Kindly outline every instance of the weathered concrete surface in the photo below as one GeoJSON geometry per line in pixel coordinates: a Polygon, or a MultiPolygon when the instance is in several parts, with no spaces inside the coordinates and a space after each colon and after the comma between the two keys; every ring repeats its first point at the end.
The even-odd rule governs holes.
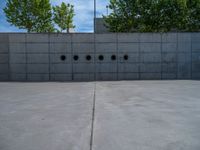
{"type": "Polygon", "coordinates": [[[61,83],[0,83],[0,150],[133,150],[200,150],[200,104],[200,81],[122,81],[120,82],[61,83]]]}
{"type": "Polygon", "coordinates": [[[89,150],[90,146],[90,141],[91,127],[94,84],[90,83],[41,83],[0,83],[0,150],[89,150]]]}
{"type": "Polygon", "coordinates": [[[96,89],[96,106],[95,113],[93,150],[200,150],[200,95],[199,91],[200,87],[200,82],[196,81],[138,81],[133,82],[108,82],[98,83],[96,89]]]}

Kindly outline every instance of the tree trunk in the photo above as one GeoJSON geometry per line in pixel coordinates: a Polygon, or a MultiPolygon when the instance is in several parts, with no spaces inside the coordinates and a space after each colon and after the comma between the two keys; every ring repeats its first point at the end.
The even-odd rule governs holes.
{"type": "Polygon", "coordinates": [[[69,33],[69,28],[67,28],[67,33],[69,33]]]}

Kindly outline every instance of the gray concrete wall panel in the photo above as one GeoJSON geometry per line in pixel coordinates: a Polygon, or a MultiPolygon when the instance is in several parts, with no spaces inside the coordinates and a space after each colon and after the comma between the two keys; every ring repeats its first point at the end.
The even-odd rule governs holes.
{"type": "Polygon", "coordinates": [[[9,49],[9,44],[7,43],[0,43],[0,53],[8,53],[9,49]]]}
{"type": "Polygon", "coordinates": [[[27,54],[27,63],[34,64],[49,64],[49,54],[27,54]]]}
{"type": "Polygon", "coordinates": [[[161,77],[161,73],[141,73],[140,75],[140,79],[145,80],[160,80],[162,76],[161,77]]]}
{"type": "Polygon", "coordinates": [[[13,81],[27,81],[27,77],[26,74],[12,73],[10,75],[10,80],[13,81]]]}
{"type": "Polygon", "coordinates": [[[40,74],[45,73],[43,74],[47,73],[45,74],[49,73],[49,65],[45,64],[27,64],[27,73],[32,74],[30,73],[37,74],[37,73],[40,74]]]}
{"type": "Polygon", "coordinates": [[[73,43],[73,52],[76,53],[94,53],[94,43],[73,43]]]}
{"type": "Polygon", "coordinates": [[[140,42],[145,43],[160,43],[161,41],[161,34],[159,33],[144,33],[140,34],[140,42]]]}
{"type": "Polygon", "coordinates": [[[49,34],[44,34],[38,33],[40,34],[33,33],[35,34],[26,34],[26,42],[31,43],[48,43],[49,41],[49,34]]]}
{"type": "Polygon", "coordinates": [[[140,39],[140,34],[138,33],[118,33],[118,42],[121,43],[139,43],[140,39]]]}
{"type": "Polygon", "coordinates": [[[14,34],[10,33],[12,34],[9,34],[9,41],[10,45],[12,42],[13,44],[16,43],[25,43],[26,41],[26,34],[18,33],[17,35],[16,33],[14,34]]]}
{"type": "Polygon", "coordinates": [[[16,81],[81,81],[85,80],[89,81],[98,80],[118,80],[151,79],[200,79],[200,33],[116,33],[92,34],[60,34],[36,34],[12,33],[8,34],[0,34],[0,80],[3,81],[7,80],[16,81]],[[74,55],[78,55],[78,60],[74,60],[74,55]],[[102,60],[98,59],[100,55],[104,56],[102,60]]]}
{"type": "Polygon", "coordinates": [[[0,52],[0,64],[4,63],[4,64],[9,62],[9,54],[1,54],[0,52]]]}
{"type": "Polygon", "coordinates": [[[96,80],[103,81],[113,81],[118,80],[117,74],[115,73],[96,73],[96,80]]]}
{"type": "Polygon", "coordinates": [[[139,73],[118,73],[118,80],[139,80],[139,73]]]}
{"type": "Polygon", "coordinates": [[[9,50],[11,54],[16,53],[26,53],[26,43],[10,43],[9,48],[9,50]]]}
{"type": "Polygon", "coordinates": [[[49,44],[39,43],[27,43],[27,50],[26,48],[27,53],[37,53],[35,54],[42,53],[48,53],[49,51],[49,44]]]}
{"type": "Polygon", "coordinates": [[[57,53],[55,54],[60,53],[72,53],[72,44],[70,43],[50,43],[49,45],[49,49],[50,53],[57,53]]]}
{"type": "Polygon", "coordinates": [[[10,73],[12,74],[13,73],[17,73],[26,74],[26,64],[10,64],[10,73]]]}
{"type": "Polygon", "coordinates": [[[50,69],[50,73],[53,74],[67,74],[70,73],[68,74],[72,73],[72,65],[70,64],[51,64],[50,69]]]}
{"type": "Polygon", "coordinates": [[[96,43],[96,52],[99,53],[110,53],[118,51],[117,50],[117,44],[115,43],[96,43]]]}
{"type": "Polygon", "coordinates": [[[162,55],[162,61],[163,63],[176,62],[177,60],[177,54],[175,53],[167,53],[163,52],[162,55]]]}
{"type": "Polygon", "coordinates": [[[162,34],[162,42],[165,43],[177,43],[177,33],[166,33],[162,34]]]}
{"type": "Polygon", "coordinates": [[[126,53],[139,53],[139,43],[118,43],[118,52],[120,52],[123,53],[121,52],[126,53]]]}
{"type": "Polygon", "coordinates": [[[71,34],[72,38],[72,42],[75,43],[94,43],[94,34],[81,34],[77,33],[79,34],[71,34]]]}
{"type": "Polygon", "coordinates": [[[165,52],[175,52],[173,53],[177,52],[177,43],[162,43],[162,50],[163,54],[165,52]]]}
{"type": "Polygon", "coordinates": [[[161,43],[140,43],[140,51],[144,53],[146,52],[147,53],[161,53],[161,43]]]}
{"type": "Polygon", "coordinates": [[[72,81],[72,74],[51,74],[50,76],[50,80],[53,81],[72,81]]]}
{"type": "Polygon", "coordinates": [[[26,54],[21,53],[23,54],[20,54],[16,53],[18,54],[14,53],[10,53],[10,63],[12,64],[16,63],[17,64],[21,64],[26,63],[26,54]]]}
{"type": "Polygon", "coordinates": [[[161,53],[145,53],[141,55],[140,56],[140,61],[146,63],[157,63],[161,62],[161,53]]]}
{"type": "Polygon", "coordinates": [[[95,37],[95,42],[98,43],[116,43],[117,41],[117,34],[115,33],[109,33],[107,34],[96,34],[95,37]]]}
{"type": "Polygon", "coordinates": [[[37,81],[35,82],[40,81],[38,82],[45,81],[49,81],[50,80],[49,75],[50,74],[28,74],[27,76],[27,80],[30,81],[34,81],[32,82],[37,81]]]}
{"type": "Polygon", "coordinates": [[[7,64],[0,64],[0,74],[7,74],[9,71],[9,65],[7,64]]]}
{"type": "Polygon", "coordinates": [[[56,34],[50,34],[49,39],[50,43],[71,43],[72,42],[71,38],[71,34],[63,33],[56,33],[58,34],[54,33],[56,34]]]}
{"type": "Polygon", "coordinates": [[[161,64],[155,63],[142,63],[140,66],[140,72],[145,73],[160,73],[161,71],[161,64]]]}

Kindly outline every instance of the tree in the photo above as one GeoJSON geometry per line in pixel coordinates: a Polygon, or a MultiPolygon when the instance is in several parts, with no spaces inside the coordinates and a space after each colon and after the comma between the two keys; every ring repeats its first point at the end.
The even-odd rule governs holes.
{"type": "Polygon", "coordinates": [[[54,28],[52,24],[52,20],[51,5],[49,0],[7,0],[7,3],[5,8],[4,9],[7,19],[8,22],[17,27],[20,29],[25,29],[29,32],[50,32],[54,31],[54,28]]]}
{"type": "Polygon", "coordinates": [[[109,28],[111,32],[129,32],[137,28],[138,26],[138,4],[137,0],[110,0],[109,10],[110,9],[114,11],[108,16],[103,16],[104,19],[106,24],[105,25],[109,28]]]}
{"type": "Polygon", "coordinates": [[[69,33],[69,29],[71,28],[75,28],[75,26],[73,24],[73,18],[75,15],[74,10],[74,6],[69,4],[66,5],[63,1],[61,5],[62,6],[57,6],[53,7],[54,15],[53,19],[56,24],[60,27],[62,33],[64,29],[65,31],[66,29],[67,33],[69,33]]]}
{"type": "Polygon", "coordinates": [[[175,30],[178,31],[199,31],[200,27],[200,0],[110,0],[109,8],[113,11],[109,16],[103,16],[106,23],[105,23],[109,30],[113,32],[132,32],[136,31],[143,32],[166,32],[175,30]]]}
{"type": "Polygon", "coordinates": [[[188,18],[187,23],[187,30],[192,31],[199,31],[200,29],[200,0],[187,0],[188,13],[187,20],[188,18]]]}

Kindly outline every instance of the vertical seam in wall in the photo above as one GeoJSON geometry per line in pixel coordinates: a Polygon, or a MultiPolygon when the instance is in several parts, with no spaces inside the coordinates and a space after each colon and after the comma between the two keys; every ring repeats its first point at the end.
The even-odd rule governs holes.
{"type": "Polygon", "coordinates": [[[117,54],[116,59],[117,57],[117,80],[119,80],[119,62],[118,60],[119,56],[118,58],[119,54],[119,45],[118,41],[119,43],[118,37],[119,39],[119,35],[120,34],[116,33],[116,42],[117,54]]]}
{"type": "Polygon", "coordinates": [[[97,79],[97,74],[96,76],[97,72],[96,65],[97,67],[96,62],[97,62],[96,58],[97,60],[96,55],[96,33],[94,33],[94,79],[96,82],[97,79]]]}
{"type": "Polygon", "coordinates": [[[12,80],[11,79],[11,75],[10,62],[10,36],[9,33],[7,38],[8,50],[8,81],[12,80]]]}
{"type": "Polygon", "coordinates": [[[142,33],[138,33],[139,35],[138,34],[139,47],[139,67],[138,69],[139,71],[138,70],[139,80],[141,80],[141,36],[140,38],[141,34],[142,33]]]}
{"type": "Polygon", "coordinates": [[[177,39],[176,44],[177,42],[176,47],[176,79],[178,79],[178,43],[179,45],[178,40],[178,32],[176,32],[176,41],[177,39]]]}
{"type": "Polygon", "coordinates": [[[71,47],[71,78],[73,82],[74,78],[74,74],[73,65],[74,67],[73,62],[74,64],[73,57],[74,53],[73,52],[73,40],[72,42],[73,38],[73,36],[72,38],[73,34],[70,34],[70,38],[71,42],[70,41],[71,47]]]}
{"type": "Polygon", "coordinates": [[[48,65],[49,75],[48,74],[49,77],[49,81],[51,81],[50,70],[51,65],[50,56],[50,33],[48,33],[48,54],[49,64],[48,62],[49,67],[48,65]]]}
{"type": "Polygon", "coordinates": [[[28,79],[28,66],[27,62],[28,64],[27,60],[28,62],[27,57],[27,32],[25,35],[25,56],[26,62],[25,66],[26,76],[26,82],[28,79]]]}
{"type": "Polygon", "coordinates": [[[160,45],[161,51],[161,80],[163,80],[163,52],[162,48],[163,42],[163,34],[161,34],[161,47],[160,45]]]}
{"type": "Polygon", "coordinates": [[[191,64],[190,71],[190,79],[193,79],[193,70],[192,72],[193,68],[193,67],[192,63],[193,65],[192,57],[192,33],[190,33],[190,36],[191,40],[190,38],[191,42],[190,40],[191,44],[191,48],[190,46],[191,50],[190,51],[191,55],[190,66],[191,64]]]}

